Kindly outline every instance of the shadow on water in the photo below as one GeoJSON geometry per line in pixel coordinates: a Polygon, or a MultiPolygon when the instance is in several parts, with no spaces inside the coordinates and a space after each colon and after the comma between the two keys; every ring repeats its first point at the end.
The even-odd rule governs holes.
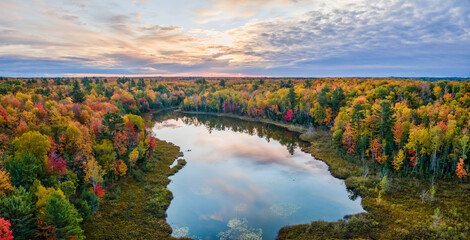
{"type": "Polygon", "coordinates": [[[292,156],[296,147],[305,147],[309,145],[309,143],[299,138],[300,134],[275,125],[249,121],[246,121],[228,117],[220,117],[203,114],[190,114],[172,111],[165,111],[152,115],[152,121],[161,122],[171,119],[181,119],[186,125],[204,126],[210,133],[215,130],[220,131],[230,131],[248,134],[252,136],[257,136],[265,139],[269,142],[274,139],[287,148],[288,151],[292,156]]]}

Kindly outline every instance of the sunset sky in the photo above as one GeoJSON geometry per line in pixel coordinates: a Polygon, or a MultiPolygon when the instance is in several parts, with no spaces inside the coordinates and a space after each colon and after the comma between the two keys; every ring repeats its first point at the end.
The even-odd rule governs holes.
{"type": "Polygon", "coordinates": [[[470,1],[466,0],[203,0],[169,0],[163,1],[141,0],[115,0],[111,1],[95,0],[0,0],[0,76],[77,76],[81,75],[210,76],[241,76],[245,75],[264,76],[316,77],[323,76],[437,76],[470,77],[470,1]]]}

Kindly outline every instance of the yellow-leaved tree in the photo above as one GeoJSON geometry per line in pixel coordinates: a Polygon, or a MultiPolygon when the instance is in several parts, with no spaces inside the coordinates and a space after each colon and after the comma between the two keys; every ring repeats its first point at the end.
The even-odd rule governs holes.
{"type": "Polygon", "coordinates": [[[12,190],[13,192],[13,186],[12,186],[10,177],[8,172],[2,169],[0,169],[0,197],[10,193],[12,190]]]}
{"type": "Polygon", "coordinates": [[[394,168],[396,171],[400,170],[403,164],[405,156],[404,157],[404,153],[403,149],[401,149],[394,158],[392,164],[394,168]]]}

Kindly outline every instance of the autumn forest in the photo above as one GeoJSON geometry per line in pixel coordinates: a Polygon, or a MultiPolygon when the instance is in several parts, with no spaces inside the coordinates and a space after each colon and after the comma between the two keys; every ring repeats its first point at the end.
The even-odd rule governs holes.
{"type": "MultiPolygon", "coordinates": [[[[468,80],[373,78],[276,79],[266,78],[1,78],[0,83],[0,217],[0,239],[84,239],[97,220],[96,215],[125,191],[126,181],[141,180],[155,169],[162,168],[179,156],[175,146],[160,140],[151,131],[152,121],[148,116],[164,110],[235,117],[274,124],[302,133],[301,138],[310,143],[309,152],[326,162],[334,176],[345,180],[349,190],[362,197],[362,204],[366,212],[338,222],[316,221],[281,229],[278,238],[283,239],[310,239],[323,238],[327,234],[334,238],[406,239],[410,238],[439,239],[467,239],[470,225],[469,184],[467,177],[470,164],[470,84],[468,80]]],[[[170,238],[171,230],[165,223],[165,212],[171,201],[171,192],[165,189],[168,179],[162,188],[151,190],[153,194],[142,207],[143,211],[151,211],[151,217],[164,226],[156,230],[159,238],[170,238]]],[[[162,171],[159,176],[165,179],[172,174],[162,171]]]]}

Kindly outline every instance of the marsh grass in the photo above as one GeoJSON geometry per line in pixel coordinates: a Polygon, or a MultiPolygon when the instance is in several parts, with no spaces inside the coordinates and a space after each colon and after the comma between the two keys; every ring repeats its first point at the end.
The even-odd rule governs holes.
{"type": "Polygon", "coordinates": [[[94,215],[93,220],[88,221],[84,226],[85,232],[87,239],[174,239],[171,235],[172,229],[166,221],[166,211],[173,197],[171,192],[165,188],[171,181],[167,178],[176,172],[184,166],[185,161],[180,159],[175,167],[171,168],[170,167],[174,160],[182,155],[178,147],[168,142],[157,140],[156,149],[148,161],[146,166],[142,166],[141,179],[130,176],[125,177],[114,189],[107,189],[107,196],[103,199],[99,209],[94,215]]]}
{"type": "Polygon", "coordinates": [[[332,175],[345,180],[346,187],[352,192],[362,197],[362,205],[366,212],[351,216],[335,222],[314,221],[309,224],[303,224],[284,227],[279,232],[278,239],[367,239],[470,239],[470,189],[469,184],[462,184],[455,181],[438,181],[434,182],[415,178],[387,178],[386,189],[381,190],[382,174],[378,168],[367,168],[368,173],[364,174],[364,168],[361,169],[358,159],[348,159],[339,156],[338,151],[332,144],[327,131],[316,131],[312,136],[301,135],[302,139],[312,144],[302,150],[310,153],[318,159],[323,161],[329,165],[332,175]],[[423,198],[423,192],[429,193],[423,198]]]}

